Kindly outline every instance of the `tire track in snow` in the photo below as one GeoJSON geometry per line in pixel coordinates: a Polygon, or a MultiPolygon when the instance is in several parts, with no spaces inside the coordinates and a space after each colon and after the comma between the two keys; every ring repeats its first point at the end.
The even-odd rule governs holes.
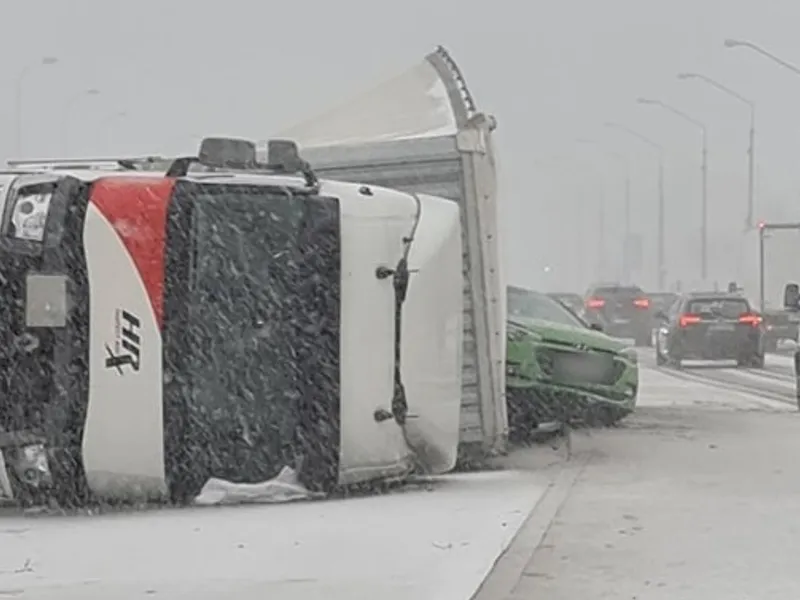
{"type": "Polygon", "coordinates": [[[679,370],[664,368],[650,368],[644,365],[640,371],[640,393],[639,406],[691,406],[736,409],[792,411],[795,406],[794,389],[766,389],[763,385],[757,388],[756,382],[747,383],[712,378],[694,373],[690,370],[679,370]]]}

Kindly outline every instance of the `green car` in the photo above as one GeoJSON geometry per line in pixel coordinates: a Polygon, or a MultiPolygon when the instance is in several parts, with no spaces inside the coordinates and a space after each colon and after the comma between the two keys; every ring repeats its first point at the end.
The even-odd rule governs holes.
{"type": "Polygon", "coordinates": [[[506,383],[509,424],[512,437],[521,438],[545,423],[582,423],[608,425],[617,422],[635,409],[639,380],[637,355],[634,348],[595,329],[562,304],[546,295],[521,288],[508,286],[508,330],[507,334],[506,383]]]}

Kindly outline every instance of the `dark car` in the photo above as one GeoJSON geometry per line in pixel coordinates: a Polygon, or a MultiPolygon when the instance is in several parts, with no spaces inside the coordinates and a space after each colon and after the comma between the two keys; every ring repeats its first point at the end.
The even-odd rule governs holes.
{"type": "Polygon", "coordinates": [[[590,322],[600,326],[610,335],[617,337],[634,339],[637,346],[650,346],[652,342],[652,328],[650,300],[648,296],[641,288],[631,285],[609,284],[602,284],[591,287],[587,292],[584,303],[584,316],[590,322]]]}
{"type": "Polygon", "coordinates": [[[764,367],[764,327],[762,317],[755,311],[746,298],[736,294],[707,292],[687,294],[680,297],[666,313],[660,311],[661,325],[657,331],[655,347],[656,362],[660,365],[670,364],[680,368],[683,360],[736,360],[739,366],[759,368],[764,367]]]}
{"type": "Polygon", "coordinates": [[[800,329],[800,320],[797,314],[790,311],[782,310],[765,310],[763,315],[765,328],[765,348],[767,352],[773,352],[777,351],[779,342],[785,340],[797,342],[800,329]]]}
{"type": "Polygon", "coordinates": [[[580,315],[583,311],[583,299],[580,294],[574,293],[556,292],[546,294],[550,297],[556,300],[568,308],[573,312],[580,315]]]}
{"type": "Polygon", "coordinates": [[[665,312],[669,310],[672,305],[678,298],[679,294],[671,292],[652,292],[647,295],[650,301],[651,311],[654,314],[659,311],[665,312]]]}

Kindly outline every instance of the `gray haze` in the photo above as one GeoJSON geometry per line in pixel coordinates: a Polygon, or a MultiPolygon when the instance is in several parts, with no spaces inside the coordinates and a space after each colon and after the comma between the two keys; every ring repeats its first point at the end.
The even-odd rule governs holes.
{"type": "Polygon", "coordinates": [[[9,83],[0,99],[0,114],[9,134],[0,141],[0,156],[14,155],[15,81],[22,68],[53,55],[60,63],[31,70],[23,88],[23,155],[172,153],[192,150],[199,134],[232,134],[261,139],[413,64],[437,44],[444,44],[458,61],[482,109],[496,115],[507,274],[511,282],[543,288],[584,288],[589,278],[618,276],[622,226],[621,170],[590,147],[573,144],[575,137],[593,138],[629,156],[633,174],[633,230],[644,235],[644,269],[635,277],[643,286],[654,287],[655,163],[645,147],[601,127],[607,119],[626,123],[667,146],[667,258],[670,281],[696,279],[699,269],[699,133],[662,110],[634,104],[638,95],[669,101],[707,123],[710,137],[710,275],[721,282],[740,275],[746,190],[747,107],[698,82],[676,81],[678,71],[694,71],[708,75],[756,101],[759,111],[757,215],[768,219],[799,217],[800,181],[795,165],[800,148],[800,77],[747,50],[723,48],[725,37],[748,39],[787,60],[800,64],[800,5],[794,0],[579,0],[541,1],[405,0],[401,3],[352,0],[282,3],[232,0],[222,3],[86,0],[26,2],[7,0],[0,63],[9,83]],[[598,198],[603,187],[607,201],[607,273],[598,274],[598,198]],[[98,88],[101,94],[69,102],[87,88],[98,88]]]}

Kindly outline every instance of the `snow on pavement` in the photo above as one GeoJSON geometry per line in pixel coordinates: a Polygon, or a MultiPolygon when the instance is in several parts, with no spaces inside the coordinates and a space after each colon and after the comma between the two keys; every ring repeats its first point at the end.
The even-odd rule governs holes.
{"type": "Polygon", "coordinates": [[[437,478],[431,490],[416,487],[387,495],[281,505],[193,508],[85,517],[11,517],[0,520],[0,594],[27,599],[124,599],[152,595],[173,600],[181,598],[301,598],[305,600],[349,598],[469,600],[547,488],[547,478],[541,474],[509,471],[454,475],[437,478]]]}
{"type": "Polygon", "coordinates": [[[757,393],[723,387],[711,381],[702,382],[699,375],[692,374],[690,370],[683,372],[674,372],[640,366],[640,392],[637,407],[669,407],[692,406],[707,408],[754,410],[797,411],[796,407],[790,403],[760,396],[757,393]]]}
{"type": "Polygon", "coordinates": [[[511,567],[502,558],[493,581],[477,598],[481,600],[561,600],[584,599],[697,600],[787,600],[800,598],[800,582],[796,570],[800,518],[796,509],[800,488],[800,417],[774,411],[724,411],[686,406],[646,407],[633,416],[626,428],[599,430],[590,436],[577,432],[573,444],[574,459],[586,465],[565,493],[543,540],[526,525],[506,556],[514,559],[511,567]],[[517,543],[530,537],[535,541],[527,545],[517,543]]]}

